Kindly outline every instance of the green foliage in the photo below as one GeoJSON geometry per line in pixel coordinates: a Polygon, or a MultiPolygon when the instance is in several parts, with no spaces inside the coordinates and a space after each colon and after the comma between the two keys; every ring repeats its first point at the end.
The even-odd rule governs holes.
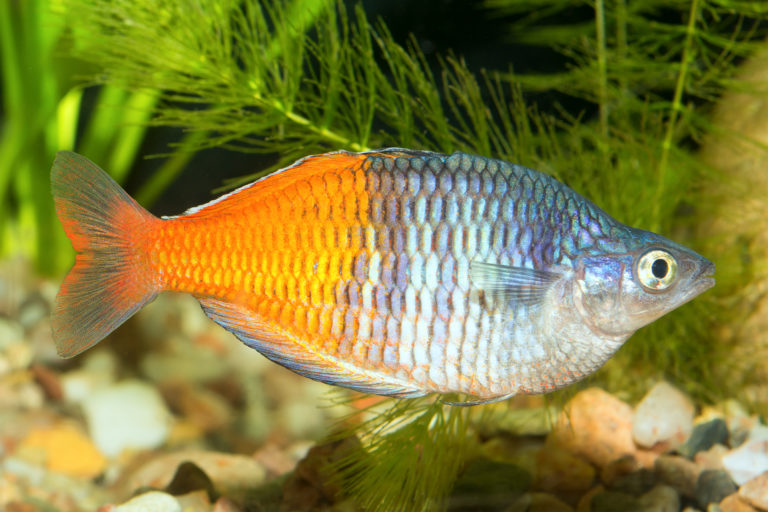
{"type": "Polygon", "coordinates": [[[116,179],[122,181],[130,170],[146,131],[146,121],[156,103],[158,95],[152,91],[129,92],[112,86],[105,86],[98,91],[91,119],[83,119],[81,112],[85,84],[77,82],[77,75],[89,71],[86,64],[65,55],[73,41],[47,0],[26,0],[22,2],[0,2],[0,50],[2,66],[3,115],[0,124],[0,255],[25,256],[36,263],[38,270],[47,274],[59,274],[71,263],[72,250],[56,218],[47,182],[51,163],[57,150],[76,150],[106,165],[116,179]],[[77,137],[78,125],[84,127],[84,135],[77,137]]]}
{"type": "MultiPolygon", "coordinates": [[[[392,401],[369,408],[365,411],[373,416],[352,430],[361,440],[366,451],[354,452],[338,461],[336,465],[347,493],[355,497],[364,510],[405,510],[414,512],[441,509],[464,462],[473,439],[467,432],[470,409],[449,406],[430,398],[392,401]]],[[[343,435],[350,435],[346,430],[343,435]]]]}

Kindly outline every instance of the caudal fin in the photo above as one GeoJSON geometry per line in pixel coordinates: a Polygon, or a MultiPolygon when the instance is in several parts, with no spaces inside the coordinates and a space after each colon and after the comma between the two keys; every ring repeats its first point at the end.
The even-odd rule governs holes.
{"type": "Polygon", "coordinates": [[[97,166],[83,156],[70,152],[63,151],[58,153],[51,170],[51,185],[57,213],[67,235],[77,253],[74,265],[62,284],[56,299],[52,320],[53,337],[61,357],[72,357],[97,343],[155,297],[158,291],[156,281],[143,267],[142,249],[138,243],[153,223],[160,221],[135,202],[116,182],[97,166]]]}

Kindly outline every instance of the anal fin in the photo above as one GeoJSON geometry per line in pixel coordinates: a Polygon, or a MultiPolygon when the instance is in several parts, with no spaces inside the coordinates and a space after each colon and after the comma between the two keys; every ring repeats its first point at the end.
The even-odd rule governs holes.
{"type": "Polygon", "coordinates": [[[461,401],[453,401],[441,400],[444,404],[453,406],[466,407],[496,403],[506,400],[517,394],[518,393],[512,393],[504,395],[498,396],[485,399],[471,400],[461,401]]]}
{"type": "Polygon", "coordinates": [[[406,382],[399,381],[384,373],[363,370],[331,356],[319,353],[310,349],[289,334],[278,332],[268,326],[253,312],[241,305],[211,298],[198,299],[206,315],[214,321],[232,333],[244,343],[274,362],[301,375],[325,383],[345,387],[360,392],[402,398],[411,398],[426,395],[426,392],[406,382]]]}

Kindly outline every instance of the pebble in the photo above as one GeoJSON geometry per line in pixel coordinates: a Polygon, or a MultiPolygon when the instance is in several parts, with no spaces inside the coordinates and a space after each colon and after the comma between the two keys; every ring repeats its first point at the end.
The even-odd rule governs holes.
{"type": "Polygon", "coordinates": [[[656,459],[654,469],[659,480],[671,486],[687,497],[695,497],[696,485],[701,470],[695,463],[684,457],[675,455],[662,455],[656,459]]]}
{"type": "Polygon", "coordinates": [[[636,451],[631,432],[632,410],[629,405],[601,389],[592,387],[578,393],[568,402],[560,414],[556,425],[550,435],[551,441],[601,467],[625,455],[633,455],[636,451]]]}
{"type": "Polygon", "coordinates": [[[524,495],[519,499],[510,507],[505,509],[506,512],[574,512],[574,508],[549,493],[532,492],[524,495]]]}
{"type": "Polygon", "coordinates": [[[618,512],[637,511],[638,507],[638,502],[636,498],[629,494],[615,491],[604,491],[594,494],[592,497],[589,510],[591,512],[618,512]]]}
{"type": "Polygon", "coordinates": [[[679,452],[691,458],[700,452],[708,450],[717,444],[724,445],[728,440],[729,434],[726,422],[721,418],[715,418],[715,419],[695,425],[688,440],[683,445],[678,448],[679,452]]]}
{"type": "Polygon", "coordinates": [[[82,405],[91,436],[102,453],[109,457],[115,457],[126,449],[150,449],[158,447],[164,443],[169,434],[171,416],[159,393],[155,387],[140,381],[128,380],[94,392],[83,400],[82,405]]]}
{"type": "Polygon", "coordinates": [[[768,470],[768,427],[761,425],[757,425],[751,431],[747,440],[737,448],[721,458],[723,466],[737,484],[741,485],[768,470]]]}
{"type": "Polygon", "coordinates": [[[677,492],[672,487],[665,485],[658,485],[641,496],[638,500],[638,511],[647,512],[678,512],[680,509],[680,498],[677,492]]]}
{"type": "Polygon", "coordinates": [[[736,492],[738,488],[731,478],[728,473],[722,470],[705,470],[701,472],[697,481],[695,493],[696,500],[701,506],[706,507],[711,503],[719,503],[727,496],[736,492]]]}
{"type": "Polygon", "coordinates": [[[676,388],[665,382],[659,382],[648,392],[635,409],[632,430],[633,439],[640,446],[649,448],[659,443],[666,443],[671,448],[676,448],[686,441],[691,433],[693,427],[694,407],[689,398],[676,388]]]}
{"type": "Polygon", "coordinates": [[[738,492],[738,495],[753,506],[764,511],[768,510],[768,472],[765,472],[742,485],[738,492]]]}
{"type": "Polygon", "coordinates": [[[182,512],[182,506],[176,498],[168,494],[157,491],[152,491],[137,496],[124,503],[113,508],[110,512],[182,512]]]}
{"type": "Polygon", "coordinates": [[[721,444],[716,444],[706,451],[702,451],[696,454],[694,458],[695,463],[703,469],[724,469],[723,462],[723,457],[731,452],[727,447],[721,444]]]}
{"type": "Polygon", "coordinates": [[[107,462],[105,457],[97,450],[92,441],[78,429],[68,423],[64,423],[49,427],[32,429],[19,446],[16,453],[27,460],[41,458],[48,470],[77,477],[92,478],[100,474],[105,470],[107,462]]]}
{"type": "Polygon", "coordinates": [[[160,455],[149,460],[137,468],[125,478],[121,485],[125,493],[130,493],[134,489],[149,486],[157,488],[164,488],[170,484],[179,466],[186,462],[190,462],[203,471],[213,484],[216,491],[222,495],[232,496],[254,488],[262,484],[266,476],[266,472],[263,466],[253,458],[248,456],[200,450],[186,450],[173,453],[160,455]]]}
{"type": "Polygon", "coordinates": [[[757,510],[753,507],[740,498],[738,494],[732,494],[725,498],[719,505],[722,511],[723,512],[757,512],[757,510]]]}
{"type": "Polygon", "coordinates": [[[596,474],[594,467],[582,459],[566,451],[546,447],[538,452],[534,485],[534,489],[551,492],[558,491],[572,492],[577,491],[585,491],[592,487],[596,474]]]}
{"type": "Polygon", "coordinates": [[[600,474],[600,478],[603,483],[610,487],[617,479],[640,469],[641,467],[635,456],[627,455],[613,461],[602,468],[600,474]]]}
{"type": "Polygon", "coordinates": [[[639,470],[617,478],[610,487],[611,490],[618,491],[637,496],[647,492],[653,488],[657,482],[656,474],[649,470],[643,468],[639,470]]]}
{"type": "Polygon", "coordinates": [[[79,403],[94,393],[115,383],[118,363],[113,351],[101,347],[93,351],[86,352],[83,357],[83,362],[80,368],[63,373],[59,380],[63,398],[67,401],[73,403],[79,403]]]}

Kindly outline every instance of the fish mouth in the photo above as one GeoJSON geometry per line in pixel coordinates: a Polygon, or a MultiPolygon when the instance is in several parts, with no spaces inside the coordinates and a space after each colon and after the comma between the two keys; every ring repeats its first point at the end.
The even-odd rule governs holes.
{"type": "Polygon", "coordinates": [[[704,260],[696,274],[691,277],[691,290],[686,300],[688,300],[712,288],[715,284],[714,274],[715,272],[715,264],[707,260],[704,260]]]}

